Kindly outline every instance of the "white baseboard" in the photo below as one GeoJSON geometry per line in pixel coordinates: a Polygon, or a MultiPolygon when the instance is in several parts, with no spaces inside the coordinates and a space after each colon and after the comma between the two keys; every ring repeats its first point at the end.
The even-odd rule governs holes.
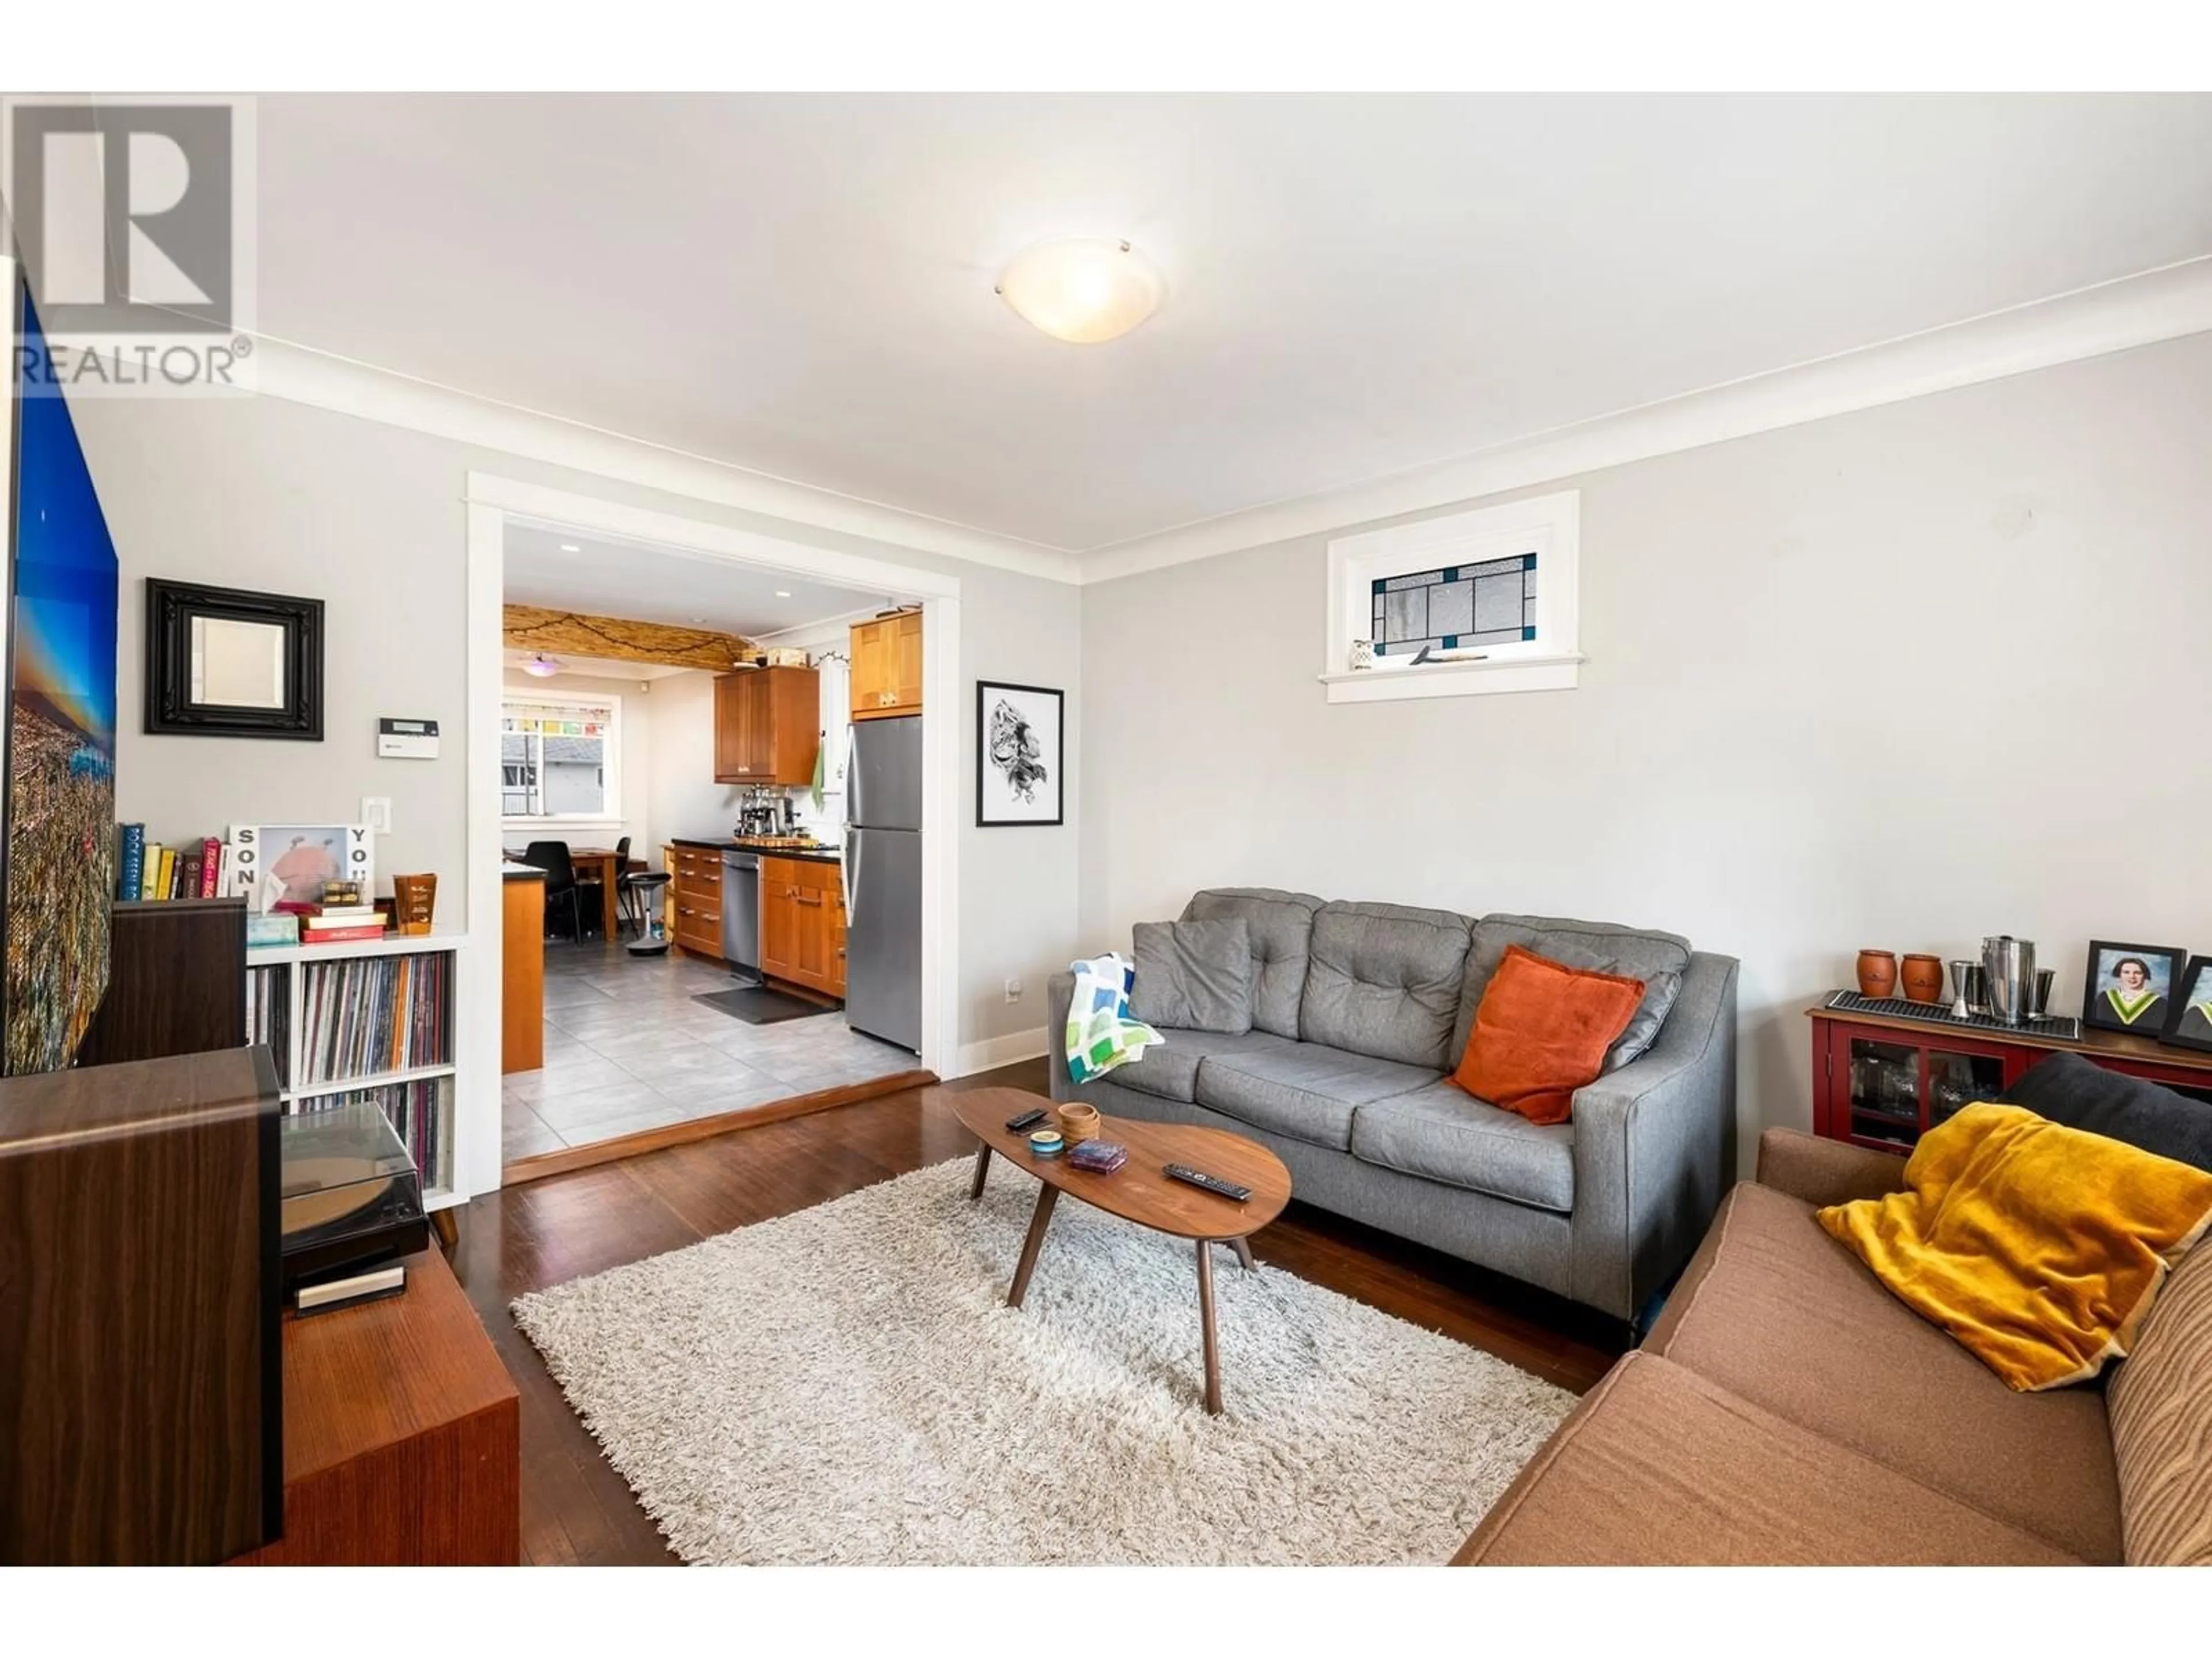
{"type": "Polygon", "coordinates": [[[958,1049],[951,1077],[962,1077],[1040,1057],[1048,1052],[1045,1032],[1041,1029],[1011,1033],[979,1042],[963,1044],[958,1049]]]}

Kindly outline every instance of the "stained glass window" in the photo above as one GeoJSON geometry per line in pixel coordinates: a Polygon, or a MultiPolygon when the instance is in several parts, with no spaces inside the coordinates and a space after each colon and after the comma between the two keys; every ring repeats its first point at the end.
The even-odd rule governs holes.
{"type": "Polygon", "coordinates": [[[1449,566],[1375,580],[1371,584],[1373,639],[1376,655],[1413,656],[1425,649],[1450,650],[1534,641],[1537,635],[1538,555],[1533,551],[1468,565],[1449,566]]]}

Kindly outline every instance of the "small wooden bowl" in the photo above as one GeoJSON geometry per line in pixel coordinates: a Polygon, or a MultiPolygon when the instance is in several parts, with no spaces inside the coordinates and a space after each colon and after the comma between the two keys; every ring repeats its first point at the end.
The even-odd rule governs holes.
{"type": "Polygon", "coordinates": [[[1099,1133],[1100,1115],[1095,1108],[1083,1103],[1072,1103],[1060,1106],[1056,1114],[1065,1141],[1071,1146],[1093,1139],[1099,1133]]]}

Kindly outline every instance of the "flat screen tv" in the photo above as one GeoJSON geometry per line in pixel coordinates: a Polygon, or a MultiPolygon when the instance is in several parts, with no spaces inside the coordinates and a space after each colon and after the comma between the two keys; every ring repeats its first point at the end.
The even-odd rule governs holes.
{"type": "Polygon", "coordinates": [[[0,852],[0,935],[6,956],[0,1060],[9,1076],[68,1066],[107,987],[115,852],[114,797],[118,570],[116,553],[61,390],[40,374],[46,344],[31,295],[10,261],[0,260],[7,278],[9,543],[5,567],[7,723],[4,854],[0,852]]]}

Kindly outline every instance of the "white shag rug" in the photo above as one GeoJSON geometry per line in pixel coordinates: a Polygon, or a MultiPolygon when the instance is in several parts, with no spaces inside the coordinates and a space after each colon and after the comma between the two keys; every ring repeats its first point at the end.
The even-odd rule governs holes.
{"type": "Polygon", "coordinates": [[[613,1463],[687,1562],[737,1564],[1441,1564],[1574,1405],[1571,1395],[1480,1352],[1273,1268],[1245,1273],[1225,1248],[1217,1249],[1214,1275],[1225,1414],[1204,1413],[1194,1247],[1066,1200],[1058,1206],[1023,1310],[1003,1304],[1038,1185],[999,1161],[980,1205],[967,1202],[969,1159],[920,1170],[813,1208],[517,1300],[512,1311],[613,1463]]]}

